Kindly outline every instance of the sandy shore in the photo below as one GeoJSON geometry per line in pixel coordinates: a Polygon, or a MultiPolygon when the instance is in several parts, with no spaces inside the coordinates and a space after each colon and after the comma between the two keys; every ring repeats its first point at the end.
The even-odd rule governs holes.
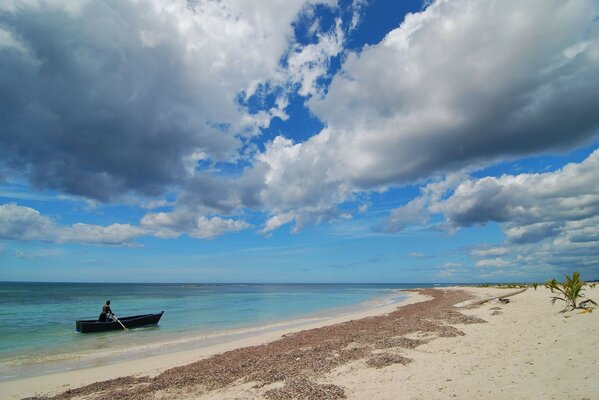
{"type": "MultiPolygon", "coordinates": [[[[261,336],[193,351],[170,354],[83,370],[0,383],[2,398],[13,399],[46,394],[59,398],[210,399],[337,399],[444,399],[448,398],[527,399],[532,398],[555,399],[599,399],[599,312],[559,314],[560,307],[549,303],[549,293],[545,288],[531,289],[512,297],[509,305],[493,301],[472,307],[453,307],[467,305],[479,299],[506,295],[514,290],[483,288],[454,288],[450,290],[430,289],[413,296],[400,309],[395,305],[297,328],[295,332],[272,332],[261,336]]],[[[599,288],[585,290],[587,296],[599,301],[599,288]]]]}
{"type": "Polygon", "coordinates": [[[325,326],[368,317],[387,314],[401,306],[415,303],[429,299],[427,296],[412,292],[406,292],[407,299],[399,303],[386,305],[351,313],[319,319],[315,322],[310,322],[288,328],[274,329],[266,333],[201,348],[165,354],[84,369],[0,382],[0,399],[19,399],[39,395],[53,395],[96,382],[114,379],[126,376],[155,376],[170,368],[186,365],[207,357],[240,348],[268,343],[279,339],[284,335],[302,330],[319,328],[325,326]]]}

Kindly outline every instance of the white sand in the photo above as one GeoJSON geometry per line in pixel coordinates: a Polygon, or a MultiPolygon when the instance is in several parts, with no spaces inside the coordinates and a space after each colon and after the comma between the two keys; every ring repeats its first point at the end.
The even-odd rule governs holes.
{"type": "MultiPolygon", "coordinates": [[[[479,317],[489,322],[484,324],[454,325],[464,332],[465,336],[437,339],[411,350],[399,349],[398,353],[415,360],[406,366],[398,364],[379,369],[369,368],[361,361],[345,365],[320,378],[320,383],[332,383],[343,387],[349,399],[532,399],[599,399],[599,309],[592,313],[583,314],[569,313],[567,319],[559,311],[561,306],[549,304],[549,290],[538,288],[512,297],[508,305],[493,301],[471,309],[460,309],[465,314],[479,317]],[[492,315],[494,307],[501,307],[500,314],[492,315]]],[[[231,349],[275,340],[286,332],[279,331],[235,342],[192,351],[171,354],[94,368],[0,383],[0,397],[10,399],[41,393],[52,393],[98,381],[131,374],[152,375],[172,366],[183,365],[207,356],[231,349]]],[[[255,399],[270,387],[255,389],[252,384],[244,384],[202,395],[201,399],[255,399]]],[[[317,325],[330,324],[391,311],[394,306],[323,321],[317,325]]],[[[514,291],[505,289],[467,288],[481,298],[514,291]]],[[[599,287],[584,291],[589,297],[599,302],[599,287]]],[[[313,325],[293,329],[298,330],[317,326],[313,325]]],[[[420,300],[413,296],[409,302],[420,300]]]]}
{"type": "MultiPolygon", "coordinates": [[[[536,291],[532,289],[510,298],[510,303],[505,305],[495,301],[484,304],[475,309],[459,309],[463,313],[481,318],[489,322],[484,324],[454,325],[464,332],[465,336],[436,339],[413,350],[401,349],[397,353],[415,360],[406,366],[398,364],[379,369],[369,368],[361,361],[346,365],[319,379],[318,383],[332,383],[343,387],[348,399],[388,400],[471,399],[527,399],[565,399],[594,400],[599,398],[599,309],[583,315],[568,312],[568,319],[559,313],[562,307],[550,304],[548,290],[540,287],[536,291]],[[494,307],[502,307],[501,314],[491,315],[494,307]]],[[[206,400],[235,399],[239,400],[263,398],[259,395],[272,386],[257,391],[250,383],[192,398],[206,400]]],[[[481,298],[489,298],[515,291],[511,289],[466,288],[481,298]]],[[[585,290],[586,296],[599,302],[599,287],[585,290]]]]}
{"type": "MultiPolygon", "coordinates": [[[[413,350],[401,350],[402,354],[415,361],[406,366],[396,365],[376,370],[357,364],[344,367],[322,380],[344,386],[349,399],[511,399],[599,399],[599,308],[592,313],[583,314],[569,313],[569,319],[558,313],[562,307],[549,301],[550,292],[544,288],[537,288],[512,297],[509,304],[504,305],[494,301],[470,310],[459,310],[465,314],[479,317],[489,322],[485,324],[457,325],[466,335],[452,338],[440,338],[413,350]],[[491,315],[496,307],[502,307],[501,314],[491,315]]],[[[587,296],[599,302],[599,288],[585,290],[587,296]]],[[[471,289],[480,294],[490,293],[485,289],[471,289]]]]}

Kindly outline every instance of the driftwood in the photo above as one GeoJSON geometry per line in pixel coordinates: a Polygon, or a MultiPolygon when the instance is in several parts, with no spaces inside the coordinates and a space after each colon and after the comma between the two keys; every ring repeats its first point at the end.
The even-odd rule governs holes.
{"type": "Polygon", "coordinates": [[[522,293],[528,289],[525,288],[518,291],[510,293],[505,295],[493,297],[485,299],[480,300],[472,303],[468,305],[468,307],[472,307],[480,305],[488,302],[494,300],[498,299],[500,301],[505,304],[509,303],[510,299],[506,299],[507,297],[511,297],[516,295],[522,293]]]}

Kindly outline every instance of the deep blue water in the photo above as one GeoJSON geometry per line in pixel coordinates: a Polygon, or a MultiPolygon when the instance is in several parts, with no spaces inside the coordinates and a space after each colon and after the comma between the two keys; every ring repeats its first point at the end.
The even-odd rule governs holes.
{"type": "Polygon", "coordinates": [[[402,296],[396,289],[432,286],[409,284],[120,284],[77,283],[5,283],[0,283],[0,379],[6,379],[101,364],[124,359],[202,346],[244,335],[255,334],[274,327],[347,311],[351,308],[368,307],[400,300],[402,296]],[[75,319],[97,319],[104,302],[109,299],[116,316],[123,316],[166,311],[158,326],[131,330],[127,332],[113,332],[94,334],[80,334],[75,331],[75,319]]]}

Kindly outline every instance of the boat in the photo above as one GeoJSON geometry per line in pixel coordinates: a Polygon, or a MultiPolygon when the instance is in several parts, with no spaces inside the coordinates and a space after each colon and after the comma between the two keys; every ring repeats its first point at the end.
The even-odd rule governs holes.
{"type": "Polygon", "coordinates": [[[154,314],[145,314],[118,318],[122,325],[117,321],[113,321],[101,322],[97,320],[76,320],[76,328],[77,332],[84,333],[97,332],[113,330],[123,330],[123,326],[128,329],[157,324],[165,311],[154,314]]]}

